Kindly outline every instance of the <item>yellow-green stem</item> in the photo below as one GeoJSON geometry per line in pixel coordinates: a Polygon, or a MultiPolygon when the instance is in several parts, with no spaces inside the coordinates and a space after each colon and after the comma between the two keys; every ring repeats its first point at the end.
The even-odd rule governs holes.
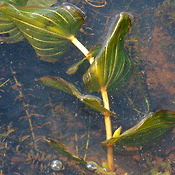
{"type": "Polygon", "coordinates": [[[10,79],[9,79],[4,82],[5,83],[0,84],[0,88],[1,87],[7,83],[10,79]]]}
{"type": "MultiPolygon", "coordinates": [[[[111,114],[108,113],[104,114],[105,119],[106,135],[106,140],[110,139],[112,136],[112,129],[110,115],[111,114]]],[[[114,165],[113,160],[113,149],[112,145],[108,145],[107,148],[107,154],[108,164],[110,171],[113,171],[113,165],[114,167],[113,163],[114,165]]],[[[104,108],[108,109],[109,111],[110,109],[108,95],[106,90],[102,89],[101,92],[103,100],[104,108]]]]}
{"type": "Polygon", "coordinates": [[[83,44],[78,41],[76,37],[72,36],[70,39],[73,44],[85,55],[91,65],[93,63],[94,59],[87,49],[85,48],[83,44]]]}

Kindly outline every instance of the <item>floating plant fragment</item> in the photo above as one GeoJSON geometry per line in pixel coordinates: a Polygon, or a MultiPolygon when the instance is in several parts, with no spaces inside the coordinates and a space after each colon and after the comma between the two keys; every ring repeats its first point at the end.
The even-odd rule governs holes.
{"type": "Polygon", "coordinates": [[[104,113],[109,113],[111,115],[116,116],[116,114],[115,113],[110,111],[106,109],[102,106],[100,98],[99,98],[95,96],[89,95],[85,95],[81,94],[78,90],[73,84],[66,81],[61,78],[57,77],[51,77],[47,76],[36,80],[38,82],[46,86],[49,86],[58,89],[67,93],[75,96],[81,101],[88,106],[99,112],[104,113]]]}
{"type": "Polygon", "coordinates": [[[136,125],[123,133],[120,135],[116,137],[112,137],[112,138],[101,143],[103,147],[104,146],[109,145],[114,145],[114,149],[115,151],[120,153],[127,154],[138,153],[140,150],[151,147],[154,144],[160,141],[167,133],[171,128],[175,126],[175,112],[173,111],[165,110],[161,110],[154,113],[153,113],[146,117],[136,125]]]}
{"type": "Polygon", "coordinates": [[[77,162],[81,165],[82,165],[88,170],[92,172],[96,172],[97,174],[114,175],[116,174],[112,172],[108,172],[103,168],[101,167],[96,163],[92,161],[86,161],[81,158],[78,157],[70,153],[66,148],[64,144],[56,140],[50,139],[48,138],[47,140],[45,137],[45,141],[55,150],[69,158],[71,158],[71,159],[76,161],[77,162]]]}
{"type": "Polygon", "coordinates": [[[69,4],[63,4],[59,6],[46,8],[44,7],[27,6],[25,7],[15,6],[6,2],[2,1],[0,4],[0,36],[1,34],[0,40],[6,42],[12,43],[17,42],[23,39],[23,35],[28,40],[35,50],[40,59],[46,61],[50,62],[54,62],[58,61],[59,57],[64,53],[72,42],[76,40],[75,36],[78,32],[81,26],[84,22],[84,15],[80,9],[73,5],[69,4]]]}
{"type": "Polygon", "coordinates": [[[133,64],[129,57],[124,48],[124,39],[130,28],[131,24],[131,15],[122,12],[118,17],[117,15],[111,27],[106,41],[102,47],[99,53],[96,57],[93,63],[83,77],[83,80],[86,86],[86,87],[90,92],[99,91],[103,89],[108,91],[109,92],[113,91],[116,92],[118,91],[126,85],[132,74],[133,68],[133,64]]]}

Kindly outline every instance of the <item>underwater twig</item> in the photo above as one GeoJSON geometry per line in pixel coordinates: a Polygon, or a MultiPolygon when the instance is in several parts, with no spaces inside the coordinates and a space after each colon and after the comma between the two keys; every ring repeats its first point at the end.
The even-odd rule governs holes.
{"type": "MultiPolygon", "coordinates": [[[[105,119],[106,135],[106,140],[110,139],[111,137],[112,139],[112,129],[110,115],[109,113],[105,113],[104,115],[105,119]]],[[[114,167],[113,163],[114,165],[113,160],[113,146],[111,145],[107,145],[107,154],[108,164],[110,171],[113,171],[113,165],[114,167]]],[[[108,95],[106,90],[105,89],[101,89],[101,92],[103,100],[104,108],[107,108],[105,109],[110,110],[108,95]]]]}
{"type": "MultiPolygon", "coordinates": [[[[30,113],[29,113],[28,109],[25,109],[26,104],[24,100],[22,100],[22,104],[24,108],[26,115],[28,119],[29,124],[31,133],[32,135],[34,146],[34,147],[37,151],[36,141],[35,140],[35,136],[33,130],[34,130],[33,127],[32,122],[30,117],[31,117],[30,113]]],[[[15,79],[16,86],[21,86],[21,85],[17,80],[16,75],[15,77],[15,73],[12,68],[11,66],[10,68],[13,75],[14,81],[15,79]]],[[[18,87],[17,89],[19,93],[19,97],[23,97],[24,96],[22,92],[18,87]]]]}
{"type": "Polygon", "coordinates": [[[78,137],[76,132],[75,135],[76,136],[74,136],[76,144],[75,148],[76,150],[76,156],[78,156],[79,148],[78,147],[78,143],[77,145],[78,141],[78,137]]]}
{"type": "Polygon", "coordinates": [[[0,84],[0,88],[1,87],[7,83],[10,79],[9,79],[4,82],[5,83],[0,84]]]}
{"type": "Polygon", "coordinates": [[[85,146],[86,151],[84,155],[84,158],[82,159],[86,160],[88,147],[89,146],[90,136],[91,120],[91,116],[89,116],[89,125],[87,134],[87,138],[86,147],[85,146]]]}

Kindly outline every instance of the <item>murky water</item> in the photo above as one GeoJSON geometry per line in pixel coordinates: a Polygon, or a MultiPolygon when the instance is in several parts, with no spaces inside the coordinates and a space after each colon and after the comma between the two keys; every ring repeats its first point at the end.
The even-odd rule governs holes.
{"type": "MultiPolygon", "coordinates": [[[[101,148],[100,143],[105,140],[105,131],[103,115],[90,109],[85,106],[75,98],[60,91],[39,84],[34,80],[45,76],[59,76],[70,82],[74,83],[82,93],[88,93],[85,89],[81,78],[84,72],[84,68],[80,69],[76,74],[70,76],[65,73],[68,67],[84,56],[73,45],[58,63],[48,63],[39,60],[30,44],[25,40],[21,42],[13,44],[1,43],[0,48],[0,84],[6,82],[0,89],[0,174],[61,174],[68,175],[83,174],[92,174],[75,162],[62,155],[55,152],[45,143],[44,138],[51,138],[56,139],[62,142],[69,148],[70,152],[89,161],[94,161],[101,165],[106,161],[106,152],[101,148]],[[63,164],[63,168],[56,172],[51,166],[53,160],[60,160],[63,164]]],[[[123,11],[130,13],[134,16],[134,22],[140,41],[140,75],[143,86],[150,105],[149,112],[154,112],[161,109],[175,110],[175,52],[174,47],[175,33],[174,35],[175,20],[173,13],[175,9],[175,1],[171,0],[137,1],[128,0],[122,1],[117,1],[113,0],[107,1],[100,0],[96,1],[84,0],[73,1],[69,0],[83,10],[87,16],[83,30],[77,37],[88,49],[99,43],[103,43],[111,22],[115,15],[123,11]]],[[[174,133],[172,130],[159,145],[143,154],[131,156],[123,155],[115,155],[115,168],[116,174],[155,174],[159,172],[172,174],[175,173],[174,133]]],[[[113,129],[121,125],[124,131],[133,126],[145,116],[142,114],[138,114],[131,106],[125,93],[110,96],[111,109],[118,114],[119,120],[112,118],[113,129]]],[[[127,36],[125,44],[128,51],[131,57],[137,57],[137,43],[133,27],[131,33],[127,36]]],[[[145,104],[140,103],[135,105],[144,112],[147,110],[145,104]]],[[[133,93],[133,98],[138,93],[131,87],[127,94],[133,93]]],[[[57,1],[61,3],[65,1],[57,1]]]]}

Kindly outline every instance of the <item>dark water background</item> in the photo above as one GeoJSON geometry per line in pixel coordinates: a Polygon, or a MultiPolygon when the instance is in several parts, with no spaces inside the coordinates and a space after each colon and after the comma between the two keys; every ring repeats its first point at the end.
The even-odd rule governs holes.
{"type": "MultiPolygon", "coordinates": [[[[106,159],[106,155],[99,143],[105,140],[105,132],[103,116],[86,107],[75,98],[57,90],[42,86],[35,81],[36,78],[40,78],[48,75],[61,77],[70,82],[74,83],[82,93],[87,93],[82,82],[83,69],[79,70],[76,74],[70,76],[65,73],[68,67],[84,56],[73,45],[58,63],[48,63],[39,60],[30,44],[25,40],[19,43],[11,44],[1,43],[0,48],[0,84],[10,79],[4,86],[0,87],[0,174],[57,174],[72,175],[76,174],[89,173],[74,162],[55,152],[44,142],[43,137],[50,137],[59,140],[65,144],[73,154],[83,157],[86,153],[86,160],[91,160],[96,161],[100,166],[106,159]],[[65,165],[65,169],[55,173],[50,167],[50,163],[55,159],[61,160],[65,165]],[[87,140],[89,140],[88,150],[86,148],[87,140]]],[[[84,32],[79,33],[78,38],[88,49],[97,44],[103,42],[113,18],[118,14],[123,11],[131,13],[134,17],[134,21],[140,40],[140,75],[144,88],[145,92],[150,104],[150,108],[149,112],[154,112],[161,109],[175,110],[175,50],[174,45],[175,35],[174,31],[175,23],[175,1],[171,0],[154,0],[150,1],[128,0],[121,1],[113,0],[109,0],[105,6],[100,8],[94,7],[89,4],[84,0],[70,1],[70,2],[76,5],[84,11],[87,17],[83,28],[84,32]]],[[[159,146],[143,155],[129,156],[115,155],[116,170],[117,174],[123,174],[126,172],[129,174],[141,174],[141,171],[148,170],[149,174],[154,174],[155,169],[159,172],[166,172],[175,173],[174,132],[172,131],[163,141],[159,146]]],[[[133,110],[125,94],[116,95],[110,96],[111,109],[118,114],[119,120],[112,118],[113,122],[113,130],[122,124],[123,132],[134,125],[145,116],[133,110]]],[[[134,39],[134,33],[132,27],[131,32],[126,39],[126,48],[130,51],[129,55],[133,57],[137,56],[136,47],[137,43],[134,39]]],[[[147,110],[144,104],[140,103],[136,106],[145,112],[147,110]]],[[[99,0],[95,0],[101,4],[106,1],[99,0]]],[[[61,3],[65,1],[57,1],[61,3]]],[[[132,93],[132,89],[128,92],[132,93]]]]}

